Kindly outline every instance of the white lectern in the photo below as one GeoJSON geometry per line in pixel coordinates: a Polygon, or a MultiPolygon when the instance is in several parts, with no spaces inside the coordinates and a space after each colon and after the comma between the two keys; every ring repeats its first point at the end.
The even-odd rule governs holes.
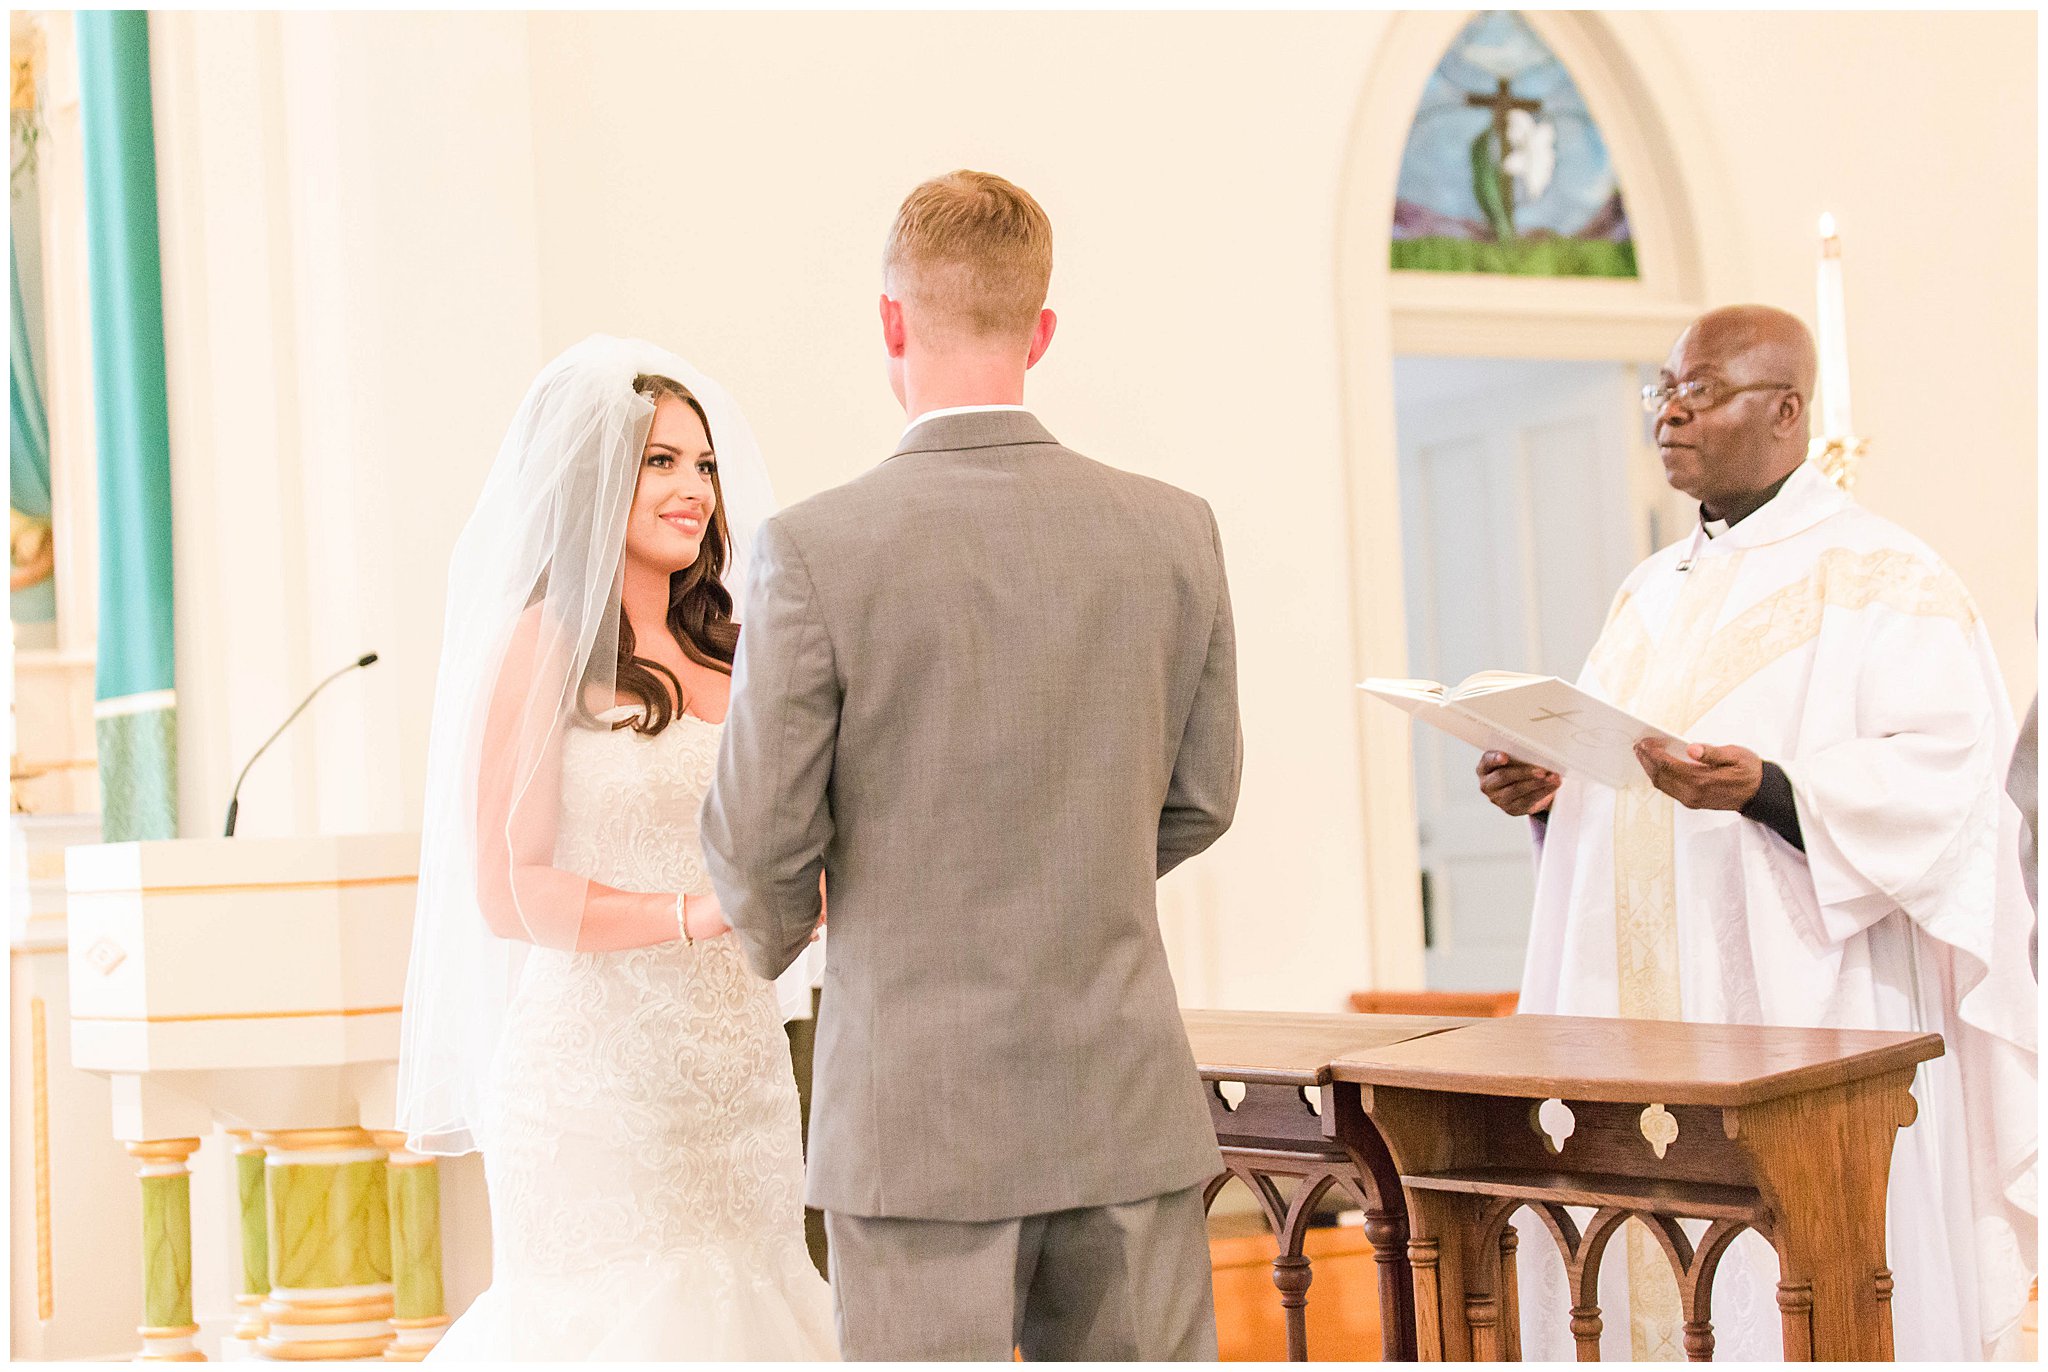
{"type": "Polygon", "coordinates": [[[236,1138],[242,1226],[242,1314],[227,1355],[296,1360],[422,1357],[444,1326],[436,1172],[432,1160],[408,1153],[389,1125],[416,881],[417,835],[391,834],[282,839],[211,839],[95,845],[70,849],[66,865],[73,1065],[110,1078],[115,1135],[138,1161],[143,1193],[145,1296],[143,1359],[198,1360],[192,1337],[189,1158],[217,1122],[236,1138]]]}

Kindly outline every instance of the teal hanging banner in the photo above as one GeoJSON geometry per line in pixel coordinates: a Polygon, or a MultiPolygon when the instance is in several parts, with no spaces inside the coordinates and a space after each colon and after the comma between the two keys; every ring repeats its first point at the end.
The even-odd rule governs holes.
{"type": "Polygon", "coordinates": [[[10,507],[47,521],[52,514],[47,418],[33,356],[14,245],[10,242],[11,327],[10,340],[10,507]]]}
{"type": "Polygon", "coordinates": [[[16,625],[52,626],[56,616],[53,552],[50,545],[52,511],[46,410],[37,378],[14,241],[10,241],[11,325],[10,342],[10,538],[17,553],[40,542],[42,554],[23,558],[20,568],[10,559],[11,570],[18,572],[40,567],[42,576],[10,591],[11,618],[16,625]]]}
{"type": "Polygon", "coordinates": [[[86,196],[94,409],[98,457],[99,579],[96,728],[105,841],[160,839],[176,835],[176,754],[172,537],[165,358],[147,14],[141,11],[81,11],[76,18],[86,196]]]}

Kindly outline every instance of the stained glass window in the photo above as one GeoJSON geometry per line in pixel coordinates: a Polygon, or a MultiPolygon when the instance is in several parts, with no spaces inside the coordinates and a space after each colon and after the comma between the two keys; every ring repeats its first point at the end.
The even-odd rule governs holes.
{"type": "Polygon", "coordinates": [[[1395,269],[1575,277],[1635,277],[1637,273],[1631,230],[1606,144],[1568,70],[1521,16],[1511,11],[1480,13],[1454,40],[1426,85],[1402,158],[1392,230],[1391,264],[1395,269]]]}

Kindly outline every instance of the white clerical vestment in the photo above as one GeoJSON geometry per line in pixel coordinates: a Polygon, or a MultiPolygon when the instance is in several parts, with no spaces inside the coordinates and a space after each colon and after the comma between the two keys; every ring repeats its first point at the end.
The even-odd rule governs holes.
{"type": "MultiPolygon", "coordinates": [[[[1917,1123],[1896,1135],[1887,1237],[1898,1357],[1980,1359],[2012,1345],[2035,1263],[2036,995],[2026,956],[2030,916],[2016,857],[2017,814],[2001,786],[2016,730],[1986,631],[1964,586],[1921,541],[1859,507],[1810,464],[1799,468],[1768,503],[1716,538],[1696,534],[1649,557],[1624,582],[1579,682],[1585,689],[1691,742],[1740,745],[1783,767],[1793,787],[1805,851],[1736,812],[1688,810],[1648,786],[1621,791],[1567,776],[1539,833],[1537,888],[1520,1005],[1527,1012],[1939,1032],[1947,1050],[1916,1076],[1917,1123]]],[[[1659,1248],[1633,1223],[1602,1266],[1603,1358],[1681,1357],[1677,1292],[1659,1248]]],[[[1776,1257],[1758,1235],[1744,1234],[1722,1265],[1712,1304],[1718,1359],[1781,1359],[1776,1257]]],[[[1546,1231],[1520,1216],[1525,1358],[1572,1359],[1562,1267],[1546,1231]]]]}

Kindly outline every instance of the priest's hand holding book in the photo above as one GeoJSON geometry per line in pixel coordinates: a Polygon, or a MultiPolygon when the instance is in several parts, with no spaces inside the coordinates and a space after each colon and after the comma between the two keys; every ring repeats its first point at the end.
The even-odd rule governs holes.
{"type": "MultiPolygon", "coordinates": [[[[1689,809],[1743,811],[1757,796],[1764,777],[1765,763],[1755,752],[1738,746],[1687,745],[1685,758],[1674,758],[1661,739],[1647,738],[1636,745],[1636,755],[1652,785],[1689,809]]],[[[1476,771],[1483,795],[1505,813],[1516,817],[1542,814],[1548,810],[1563,779],[1558,773],[1516,759],[1501,751],[1482,752],[1476,771]]]]}
{"type": "Polygon", "coordinates": [[[1693,743],[1687,746],[1685,758],[1675,758],[1648,739],[1636,745],[1637,758],[1654,786],[1688,809],[1741,811],[1756,798],[1763,781],[1764,763],[1757,753],[1735,745],[1716,746],[1693,743]]]}
{"type": "Polygon", "coordinates": [[[1500,751],[1486,751],[1481,754],[1477,768],[1480,787],[1486,798],[1508,815],[1520,817],[1542,814],[1548,812],[1563,778],[1556,772],[1517,760],[1500,751]]]}

